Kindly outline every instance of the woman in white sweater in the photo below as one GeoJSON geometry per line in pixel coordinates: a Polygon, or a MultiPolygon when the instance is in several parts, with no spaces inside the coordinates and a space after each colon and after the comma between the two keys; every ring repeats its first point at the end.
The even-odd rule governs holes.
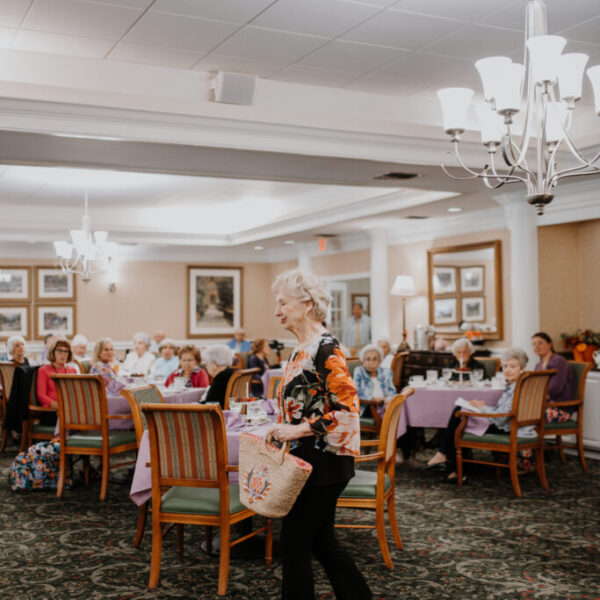
{"type": "Polygon", "coordinates": [[[153,364],[157,358],[149,350],[151,339],[149,335],[143,332],[138,332],[133,336],[134,348],[126,356],[122,366],[122,371],[134,375],[147,375],[150,371],[153,364]]]}

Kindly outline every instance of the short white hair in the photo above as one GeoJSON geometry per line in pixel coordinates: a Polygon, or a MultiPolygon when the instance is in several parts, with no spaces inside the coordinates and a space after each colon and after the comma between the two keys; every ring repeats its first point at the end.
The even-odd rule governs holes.
{"type": "Polygon", "coordinates": [[[88,343],[88,339],[83,335],[82,334],[78,334],[73,337],[71,344],[71,346],[81,345],[85,345],[87,347],[88,343]]]}
{"type": "Polygon", "coordinates": [[[140,340],[144,343],[147,348],[149,347],[151,343],[151,339],[150,335],[144,332],[137,332],[133,337],[133,341],[134,343],[140,340]]]}
{"type": "Polygon", "coordinates": [[[276,294],[281,291],[300,302],[312,301],[313,307],[309,313],[314,320],[321,322],[325,321],[331,297],[329,292],[324,283],[318,276],[310,272],[298,268],[285,271],[277,276],[272,286],[272,291],[276,294]]]}
{"type": "Polygon", "coordinates": [[[361,349],[359,354],[359,358],[362,364],[364,361],[367,353],[374,351],[378,354],[380,361],[384,360],[383,359],[383,353],[381,349],[378,345],[374,344],[368,344],[361,349]]]}
{"type": "Polygon", "coordinates": [[[170,345],[175,349],[177,348],[176,344],[173,339],[169,338],[164,338],[158,345],[159,352],[164,347],[168,345],[170,345]]]}
{"type": "Polygon", "coordinates": [[[25,340],[22,336],[16,335],[9,337],[6,343],[7,349],[7,354],[11,357],[16,343],[21,342],[25,345],[25,340]]]}
{"type": "Polygon", "coordinates": [[[501,362],[503,363],[509,360],[514,359],[518,361],[521,369],[524,369],[528,361],[528,357],[526,353],[522,349],[518,348],[511,348],[504,351],[501,356],[501,362]]]}
{"type": "Polygon", "coordinates": [[[215,363],[218,367],[223,366],[231,366],[233,362],[233,352],[226,344],[215,344],[207,347],[203,352],[203,356],[205,364],[215,363]]]}
{"type": "Polygon", "coordinates": [[[452,353],[463,348],[467,348],[471,355],[474,351],[474,347],[470,340],[466,338],[459,338],[453,343],[452,348],[452,353]]]}

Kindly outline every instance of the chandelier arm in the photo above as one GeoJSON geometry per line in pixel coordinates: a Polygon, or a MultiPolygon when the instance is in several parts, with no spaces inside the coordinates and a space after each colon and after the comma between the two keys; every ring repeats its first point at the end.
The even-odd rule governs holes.
{"type": "MultiPolygon", "coordinates": [[[[553,179],[554,184],[555,186],[559,179],[563,179],[569,177],[584,176],[595,175],[600,174],[600,168],[596,167],[592,167],[594,171],[583,171],[583,170],[575,172],[564,173],[564,172],[559,175],[557,174],[553,179]]],[[[579,167],[583,169],[588,167],[579,167]]]]}
{"type": "Polygon", "coordinates": [[[466,177],[455,176],[450,173],[445,165],[442,160],[441,167],[445,174],[452,178],[456,180],[469,180],[481,177],[484,172],[486,167],[479,172],[477,172],[468,167],[463,161],[458,150],[458,142],[454,140],[453,144],[454,148],[454,155],[449,151],[445,154],[452,156],[457,159],[460,166],[471,175],[466,177]]]}
{"type": "Polygon", "coordinates": [[[494,177],[503,183],[511,183],[519,181],[525,183],[529,188],[529,181],[525,178],[518,175],[513,174],[514,170],[518,167],[512,166],[510,170],[506,175],[501,175],[496,172],[494,153],[490,153],[491,155],[490,166],[494,177]]]}
{"type": "Polygon", "coordinates": [[[526,160],[521,160],[522,165],[519,163],[514,155],[514,148],[517,146],[512,137],[510,130],[510,124],[507,124],[507,131],[502,146],[502,151],[505,162],[511,169],[511,173],[516,168],[518,168],[528,176],[527,179],[520,179],[528,184],[528,189],[530,189],[533,184],[531,180],[536,181],[536,176],[528,167],[526,160]],[[507,148],[507,142],[511,144],[507,148]]]}
{"type": "Polygon", "coordinates": [[[565,133],[564,139],[569,149],[574,156],[582,163],[582,167],[575,167],[578,169],[584,167],[595,168],[594,163],[600,159],[600,151],[589,161],[575,146],[569,135],[565,133]]]}

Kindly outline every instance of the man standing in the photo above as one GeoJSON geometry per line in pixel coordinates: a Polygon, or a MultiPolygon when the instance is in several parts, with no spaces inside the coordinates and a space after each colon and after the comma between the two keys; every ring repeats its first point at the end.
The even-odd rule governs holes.
{"type": "Polygon", "coordinates": [[[371,321],[369,316],[363,314],[363,308],[361,304],[355,303],[352,307],[352,316],[345,320],[343,332],[343,344],[355,354],[361,348],[367,344],[371,343],[371,321]]]}
{"type": "Polygon", "coordinates": [[[249,341],[245,341],[245,333],[243,329],[239,329],[235,332],[234,339],[227,342],[227,346],[232,349],[234,353],[251,352],[251,344],[249,341]]]}

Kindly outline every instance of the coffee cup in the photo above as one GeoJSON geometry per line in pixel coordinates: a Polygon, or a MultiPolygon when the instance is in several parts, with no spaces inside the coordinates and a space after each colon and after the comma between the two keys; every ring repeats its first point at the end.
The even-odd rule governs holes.
{"type": "Polygon", "coordinates": [[[426,378],[427,382],[433,382],[433,383],[437,382],[438,376],[438,371],[435,369],[431,369],[426,370],[426,378]]]}
{"type": "Polygon", "coordinates": [[[409,378],[409,385],[413,387],[422,387],[424,384],[424,377],[421,375],[414,375],[409,378]]]}

